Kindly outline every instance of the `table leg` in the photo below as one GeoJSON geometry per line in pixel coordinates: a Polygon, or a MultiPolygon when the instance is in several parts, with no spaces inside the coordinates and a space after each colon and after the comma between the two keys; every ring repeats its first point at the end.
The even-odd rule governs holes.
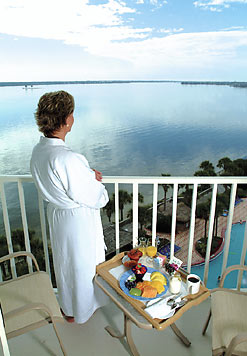
{"type": "Polygon", "coordinates": [[[131,321],[125,314],[125,333],[127,341],[128,344],[133,355],[134,356],[140,356],[138,351],[134,343],[131,332],[131,321]]]}
{"type": "Polygon", "coordinates": [[[189,347],[191,344],[191,343],[179,329],[176,325],[175,323],[174,323],[170,325],[171,328],[176,335],[185,345],[185,346],[189,347]]]}
{"type": "Polygon", "coordinates": [[[207,329],[211,316],[211,308],[206,322],[202,331],[202,335],[205,335],[207,329]]]}
{"type": "Polygon", "coordinates": [[[136,347],[132,337],[131,330],[131,321],[125,314],[124,317],[124,333],[121,335],[120,335],[110,326],[105,327],[106,331],[113,337],[120,339],[126,337],[127,342],[133,356],[140,356],[140,355],[136,347]]]}

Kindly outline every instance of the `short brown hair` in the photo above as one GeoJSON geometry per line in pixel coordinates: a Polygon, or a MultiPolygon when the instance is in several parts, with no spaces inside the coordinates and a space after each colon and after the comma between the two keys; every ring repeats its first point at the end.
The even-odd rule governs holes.
{"type": "Polygon", "coordinates": [[[45,93],[40,99],[38,105],[35,115],[36,121],[40,131],[46,136],[48,135],[52,135],[55,131],[59,130],[62,126],[66,124],[66,120],[69,115],[73,113],[74,109],[74,99],[72,95],[64,91],[57,91],[55,92],[45,93]]]}

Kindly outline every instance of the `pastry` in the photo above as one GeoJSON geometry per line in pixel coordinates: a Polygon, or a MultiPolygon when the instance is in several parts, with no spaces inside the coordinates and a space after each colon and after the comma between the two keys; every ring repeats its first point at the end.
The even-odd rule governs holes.
{"type": "Polygon", "coordinates": [[[142,297],[149,298],[155,298],[157,294],[157,289],[152,287],[153,286],[148,285],[143,287],[142,297]]]}

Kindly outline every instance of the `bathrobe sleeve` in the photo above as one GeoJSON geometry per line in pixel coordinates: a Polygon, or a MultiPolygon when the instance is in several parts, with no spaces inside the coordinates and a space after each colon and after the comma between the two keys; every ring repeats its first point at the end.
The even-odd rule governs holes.
{"type": "Polygon", "coordinates": [[[63,153],[63,155],[57,158],[53,172],[61,182],[66,193],[69,198],[80,205],[98,209],[105,206],[109,200],[107,192],[104,186],[101,182],[97,181],[95,177],[95,173],[89,166],[88,162],[84,156],[79,154],[72,151],[68,151],[63,153]]]}

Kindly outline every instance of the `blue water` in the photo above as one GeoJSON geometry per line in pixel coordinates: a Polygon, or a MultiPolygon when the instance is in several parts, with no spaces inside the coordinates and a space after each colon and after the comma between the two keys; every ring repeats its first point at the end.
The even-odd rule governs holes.
{"type": "Polygon", "coordinates": [[[32,149],[40,137],[33,115],[39,98],[44,92],[64,89],[74,95],[76,104],[74,127],[66,139],[69,146],[86,156],[93,167],[100,170],[106,175],[143,175],[152,176],[159,175],[163,172],[173,175],[192,175],[203,160],[209,160],[215,163],[221,158],[227,156],[233,159],[246,156],[247,112],[247,89],[239,89],[226,86],[190,86],[177,83],[133,83],[129,84],[71,85],[40,86],[32,90],[26,90],[20,87],[0,87],[0,174],[24,174],[29,173],[29,161],[32,149]]]}
{"type": "MultiPolygon", "coordinates": [[[[240,260],[242,251],[244,236],[245,227],[245,223],[241,224],[233,224],[231,232],[231,238],[227,263],[227,266],[238,264],[240,264],[240,260]]],[[[209,289],[216,288],[218,285],[217,280],[221,273],[223,258],[224,250],[223,253],[214,260],[210,262],[209,267],[209,272],[207,286],[209,289]]],[[[227,276],[223,285],[229,288],[235,288],[237,283],[238,271],[233,271],[227,276]]],[[[203,279],[204,269],[204,265],[200,266],[192,266],[191,273],[194,273],[198,275],[203,279]]],[[[247,288],[247,273],[244,271],[242,282],[242,287],[247,288]]],[[[247,259],[245,259],[245,264],[247,261],[247,259]]]]}
{"type": "MultiPolygon", "coordinates": [[[[246,157],[247,115],[247,89],[241,89],[224,86],[191,86],[178,83],[129,83],[127,84],[62,85],[39,86],[32,90],[26,90],[21,87],[0,87],[0,174],[30,174],[29,163],[33,146],[38,142],[40,136],[33,116],[40,96],[46,92],[63,89],[71,93],[75,99],[75,122],[71,132],[66,138],[66,143],[74,150],[86,156],[92,168],[102,171],[103,175],[146,176],[160,176],[162,172],[177,176],[193,175],[203,160],[209,160],[216,165],[220,158],[227,156],[232,159],[246,157]]],[[[7,193],[11,219],[11,228],[21,227],[17,189],[7,188],[7,193]]],[[[34,205],[34,192],[28,183],[25,188],[28,192],[26,202],[31,228],[37,225],[37,209],[34,205]]],[[[144,205],[151,201],[152,190],[147,191],[150,187],[141,186],[140,190],[144,197],[144,205]]],[[[0,217],[0,232],[3,225],[0,217]]],[[[163,194],[160,186],[159,195],[163,194]]]]}

